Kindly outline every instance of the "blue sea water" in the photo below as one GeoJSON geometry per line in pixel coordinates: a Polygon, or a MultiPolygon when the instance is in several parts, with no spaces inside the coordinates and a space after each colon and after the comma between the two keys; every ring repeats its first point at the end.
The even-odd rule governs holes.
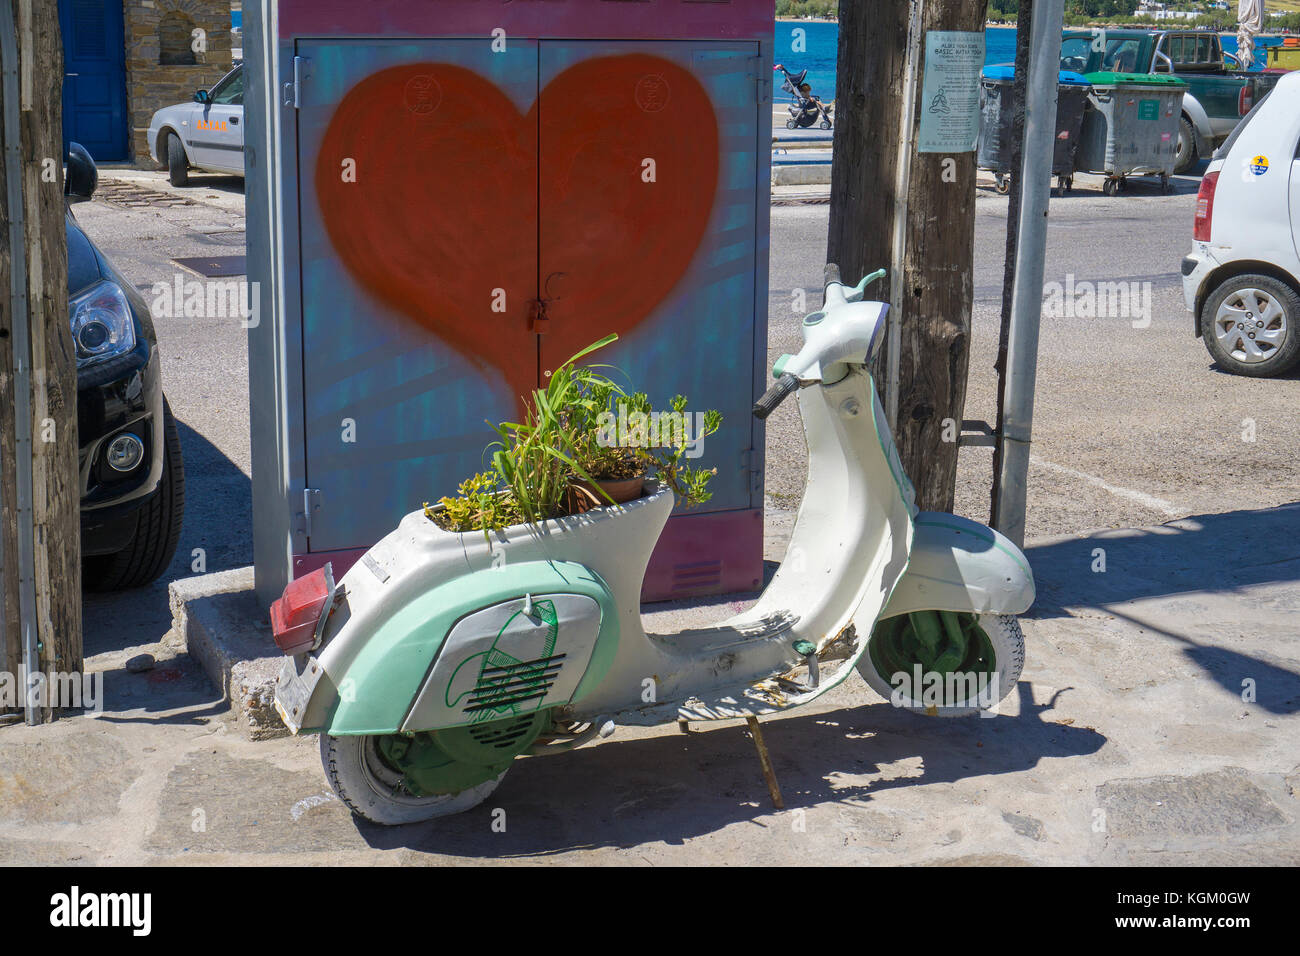
{"type": "MultiPolygon", "coordinates": [[[[825,100],[833,99],[834,93],[838,35],[838,24],[830,22],[794,21],[777,21],[775,33],[776,62],[783,64],[793,72],[806,68],[813,92],[825,100]],[[797,30],[804,31],[802,39],[804,52],[796,52],[797,30]]],[[[990,27],[986,29],[986,64],[997,64],[1014,62],[1016,27],[990,27]]],[[[1221,39],[1224,51],[1236,52],[1236,37],[1226,36],[1221,39]]],[[[781,73],[773,73],[777,102],[789,96],[780,90],[781,73]]],[[[1259,38],[1255,48],[1280,42],[1279,38],[1259,38]]],[[[1255,69],[1262,68],[1263,57],[1257,57],[1255,69]]]]}

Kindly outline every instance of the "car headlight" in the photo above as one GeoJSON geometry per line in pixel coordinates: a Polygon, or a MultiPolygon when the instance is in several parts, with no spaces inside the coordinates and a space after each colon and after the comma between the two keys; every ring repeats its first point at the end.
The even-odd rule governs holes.
{"type": "Polygon", "coordinates": [[[77,366],[81,368],[131,351],[136,345],[134,322],[129,303],[122,289],[115,282],[103,280],[70,301],[72,333],[76,350],[77,366]]]}

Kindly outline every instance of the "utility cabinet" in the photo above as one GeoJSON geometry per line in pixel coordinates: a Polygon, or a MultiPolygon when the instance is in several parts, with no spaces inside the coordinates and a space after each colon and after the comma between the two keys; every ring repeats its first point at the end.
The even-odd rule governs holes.
{"type": "Polygon", "coordinates": [[[671,518],[645,578],[648,600],[757,588],[762,578],[763,431],[749,407],[765,387],[773,12],[768,0],[263,0],[245,4],[248,270],[258,308],[249,330],[255,563],[259,598],[271,601],[291,579],[331,561],[338,575],[411,510],[455,492],[459,481],[489,466],[490,422],[518,420],[521,396],[544,384],[551,369],[610,331],[621,338],[591,358],[618,368],[661,409],[683,393],[692,412],[720,409],[724,427],[704,441],[698,464],[716,467],[712,501],[671,518]]]}

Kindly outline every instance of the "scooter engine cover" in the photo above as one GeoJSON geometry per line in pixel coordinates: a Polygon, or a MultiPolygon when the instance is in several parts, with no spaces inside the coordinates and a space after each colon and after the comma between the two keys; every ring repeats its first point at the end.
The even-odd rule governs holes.
{"type": "Polygon", "coordinates": [[[502,602],[462,617],[450,631],[402,729],[412,731],[498,721],[570,702],[590,663],[600,633],[601,606],[589,596],[569,593],[546,593],[502,602]]]}

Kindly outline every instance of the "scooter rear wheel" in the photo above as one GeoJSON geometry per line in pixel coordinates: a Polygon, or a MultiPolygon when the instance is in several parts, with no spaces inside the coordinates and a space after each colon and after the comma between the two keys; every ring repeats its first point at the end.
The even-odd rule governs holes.
{"type": "Polygon", "coordinates": [[[870,643],[857,664],[858,671],[871,688],[896,706],[930,716],[965,717],[990,709],[1016,686],[1024,664],[1024,639],[1016,616],[925,611],[877,622],[870,643]],[[954,623],[960,627],[960,634],[949,630],[954,623]],[[915,686],[919,667],[920,691],[915,686]],[[950,615],[946,624],[940,615],[950,615]]]}
{"type": "Polygon", "coordinates": [[[321,759],[327,778],[336,795],[355,814],[380,825],[398,825],[419,822],[464,812],[480,804],[496,789],[508,770],[484,782],[455,793],[426,796],[416,796],[407,792],[403,775],[385,761],[380,751],[378,735],[335,737],[322,733],[320,737],[321,759]]]}

